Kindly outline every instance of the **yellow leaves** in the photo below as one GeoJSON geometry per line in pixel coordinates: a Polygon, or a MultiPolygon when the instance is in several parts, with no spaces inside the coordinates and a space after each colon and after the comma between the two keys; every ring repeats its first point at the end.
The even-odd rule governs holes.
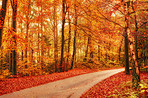
{"type": "Polygon", "coordinates": [[[10,73],[8,69],[4,70],[2,74],[5,76],[11,75],[10,74],[10,73]]]}
{"type": "Polygon", "coordinates": [[[4,78],[4,76],[2,75],[0,75],[0,80],[3,80],[4,78]]]}
{"type": "Polygon", "coordinates": [[[41,75],[42,74],[41,65],[32,64],[31,62],[27,62],[26,63],[27,59],[22,60],[24,61],[20,61],[16,64],[18,64],[18,72],[22,74],[23,76],[26,75],[30,75],[28,76],[33,75],[41,75]]]}
{"type": "Polygon", "coordinates": [[[0,76],[0,79],[3,79],[10,76],[11,73],[10,73],[8,69],[4,70],[3,70],[0,76]]]}

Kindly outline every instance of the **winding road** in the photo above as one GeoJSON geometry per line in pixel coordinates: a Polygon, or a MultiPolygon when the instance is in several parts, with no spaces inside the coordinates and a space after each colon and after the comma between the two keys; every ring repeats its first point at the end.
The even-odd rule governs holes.
{"type": "Polygon", "coordinates": [[[68,78],[54,82],[52,82],[42,85],[30,88],[29,88],[15,92],[8,94],[7,94],[0,96],[0,98],[78,98],[86,91],[94,85],[106,78],[119,72],[124,71],[124,68],[122,68],[120,69],[107,70],[103,71],[95,72],[87,74],[85,74],[69,78],[68,78]]]}

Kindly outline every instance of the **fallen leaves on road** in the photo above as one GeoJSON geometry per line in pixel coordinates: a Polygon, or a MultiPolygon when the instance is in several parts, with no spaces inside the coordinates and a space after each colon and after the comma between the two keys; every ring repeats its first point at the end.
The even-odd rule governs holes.
{"type": "Polygon", "coordinates": [[[0,95],[6,94],[9,93],[16,91],[17,91],[27,88],[36,86],[47,83],[52,82],[58,80],[60,80],[65,78],[72,77],[78,75],[84,74],[97,71],[98,70],[92,70],[86,69],[80,70],[82,69],[74,69],[72,70],[71,70],[67,72],[58,73],[54,73],[49,75],[35,76],[28,76],[16,78],[7,79],[3,80],[0,81],[0,95]]]}
{"type": "MultiPolygon", "coordinates": [[[[126,82],[127,84],[130,80],[131,83],[132,79],[132,75],[125,75],[125,73],[123,72],[116,74],[100,82],[91,88],[85,93],[80,97],[83,98],[106,98],[107,96],[114,95],[110,98],[114,98],[113,96],[115,95],[116,98],[119,98],[117,97],[119,93],[120,95],[122,91],[123,93],[126,89],[127,91],[130,86],[126,86],[126,87],[124,86],[124,88],[121,87],[121,85],[125,85],[126,82]]],[[[146,81],[148,81],[148,73],[146,72],[141,72],[140,74],[141,80],[146,81]]]]}

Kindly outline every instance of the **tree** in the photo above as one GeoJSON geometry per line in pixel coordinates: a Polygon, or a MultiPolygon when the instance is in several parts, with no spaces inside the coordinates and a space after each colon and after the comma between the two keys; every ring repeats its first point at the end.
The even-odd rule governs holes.
{"type": "MultiPolygon", "coordinates": [[[[69,58],[70,58],[70,46],[71,44],[70,43],[71,43],[71,19],[70,19],[70,4],[68,5],[68,22],[69,22],[69,35],[68,35],[68,51],[67,52],[69,53],[67,54],[67,63],[68,65],[66,65],[66,70],[68,70],[68,65],[69,65],[69,58]]],[[[71,3],[71,2],[70,2],[71,3]]]]}
{"type": "MultiPolygon", "coordinates": [[[[30,0],[28,0],[27,12],[26,19],[27,19],[26,22],[26,36],[25,37],[26,41],[25,46],[26,44],[25,48],[26,46],[25,53],[26,62],[24,63],[27,63],[28,62],[27,57],[28,48],[29,44],[28,46],[29,43],[28,38],[29,33],[28,35],[29,27],[29,23],[30,25],[29,21],[30,7],[30,2],[31,4],[30,0]]],[[[27,69],[27,64],[25,66],[27,69]]]]}
{"type": "Polygon", "coordinates": [[[41,24],[41,43],[42,41],[41,46],[41,66],[43,70],[44,63],[43,59],[44,55],[44,50],[43,43],[44,45],[43,40],[43,9],[42,0],[40,1],[41,3],[41,13],[40,11],[41,15],[41,22],[40,20],[41,24]]]}
{"type": "Polygon", "coordinates": [[[14,48],[12,51],[12,74],[15,75],[16,75],[17,70],[15,69],[17,69],[17,65],[16,60],[17,59],[16,56],[16,47],[17,49],[16,42],[16,24],[17,10],[17,0],[13,0],[12,5],[13,14],[12,17],[12,32],[13,38],[12,36],[13,40],[14,48]]]}
{"type": "Polygon", "coordinates": [[[62,0],[62,32],[61,39],[62,37],[61,43],[62,41],[61,46],[61,56],[60,65],[59,72],[60,72],[64,71],[62,69],[63,64],[64,52],[64,30],[65,22],[66,10],[65,3],[66,5],[66,0],[62,0]]]}
{"type": "Polygon", "coordinates": [[[6,14],[7,6],[7,0],[2,0],[2,7],[0,13],[0,24],[1,22],[0,27],[0,48],[2,44],[2,34],[4,23],[5,18],[6,14]]]}
{"type": "MultiPolygon", "coordinates": [[[[128,43],[127,32],[127,28],[125,26],[124,37],[124,45],[125,49],[124,47],[125,60],[125,74],[130,74],[129,65],[129,56],[128,47],[128,43]]],[[[126,19],[125,18],[125,20],[126,20],[126,19]]]]}
{"type": "Polygon", "coordinates": [[[55,72],[59,71],[57,69],[57,65],[58,59],[57,61],[58,57],[58,38],[57,25],[57,16],[56,11],[57,13],[57,6],[56,8],[57,4],[57,2],[58,1],[54,0],[54,6],[53,11],[54,9],[53,15],[54,23],[53,27],[54,37],[54,54],[55,68],[55,72]]]}
{"type": "Polygon", "coordinates": [[[77,27],[77,7],[76,6],[77,0],[75,0],[74,3],[75,17],[75,21],[74,28],[75,26],[74,31],[74,35],[73,48],[73,52],[71,64],[71,68],[69,69],[73,69],[74,65],[74,60],[76,53],[76,41],[77,27]]]}
{"type": "Polygon", "coordinates": [[[7,0],[2,0],[2,7],[0,11],[0,66],[2,66],[2,46],[1,48],[2,44],[2,34],[4,23],[5,18],[6,14],[7,6],[7,0]]]}

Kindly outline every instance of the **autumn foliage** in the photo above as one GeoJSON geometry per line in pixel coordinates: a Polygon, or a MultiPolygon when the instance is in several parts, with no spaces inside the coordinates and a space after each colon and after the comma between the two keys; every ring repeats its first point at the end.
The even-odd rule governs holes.
{"type": "Polygon", "coordinates": [[[125,75],[124,72],[121,72],[121,73],[114,75],[100,82],[93,87],[91,88],[82,95],[81,98],[101,98],[112,97],[110,98],[119,97],[127,97],[142,98],[146,98],[147,95],[148,97],[148,72],[142,72],[141,75],[141,81],[143,82],[141,82],[139,91],[136,90],[132,88],[132,82],[131,84],[132,75],[125,75]]]}
{"type": "Polygon", "coordinates": [[[147,48],[148,41],[148,6],[147,1],[143,0],[0,0],[0,79],[4,80],[5,79],[14,77],[19,76],[29,76],[48,75],[52,73],[67,71],[76,68],[85,69],[83,68],[96,69],[120,67],[125,67],[125,74],[131,74],[128,67],[132,67],[132,79],[133,87],[136,88],[139,86],[140,80],[140,74],[139,69],[148,65],[148,46],[147,48]]]}

